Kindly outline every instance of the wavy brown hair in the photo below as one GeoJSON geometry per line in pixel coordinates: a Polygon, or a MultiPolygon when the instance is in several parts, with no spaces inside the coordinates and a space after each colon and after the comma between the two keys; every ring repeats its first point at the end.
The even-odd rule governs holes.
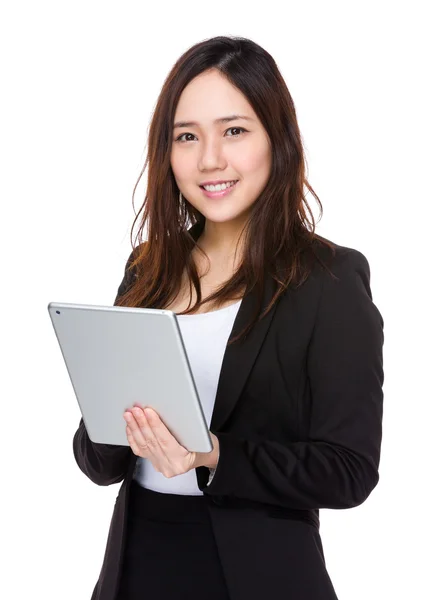
{"type": "MultiPolygon", "coordinates": [[[[300,286],[309,276],[316,260],[323,264],[316,251],[317,242],[334,250],[334,244],[315,234],[315,221],[305,196],[306,189],[316,198],[322,216],[322,204],[306,178],[306,163],[293,100],[272,56],[255,42],[241,37],[217,36],[193,45],[177,61],[166,78],[156,104],[149,128],[147,158],[134,188],[133,195],[147,166],[148,178],[145,197],[131,228],[132,252],[125,268],[131,275],[129,289],[114,301],[117,306],[164,308],[178,296],[183,274],[187,275],[196,292],[196,304],[180,314],[191,314],[207,302],[218,308],[227,301],[240,298],[256,288],[261,299],[267,272],[276,282],[277,290],[266,310],[261,314],[261,303],[249,324],[230,344],[246,335],[259,318],[263,318],[289,285],[300,286]],[[244,94],[267,132],[271,143],[272,167],[268,182],[251,207],[250,216],[242,232],[244,239],[242,261],[232,277],[211,295],[202,300],[199,275],[191,252],[196,245],[206,257],[187,227],[194,226],[196,231],[203,232],[205,217],[185,199],[179,203],[179,191],[171,168],[170,157],[173,140],[173,126],[176,109],[182,91],[199,74],[214,68],[244,94]],[[133,243],[133,232],[139,216],[140,222],[136,238],[133,243]]],[[[192,300],[192,288],[190,284],[190,307],[192,300]]]]}

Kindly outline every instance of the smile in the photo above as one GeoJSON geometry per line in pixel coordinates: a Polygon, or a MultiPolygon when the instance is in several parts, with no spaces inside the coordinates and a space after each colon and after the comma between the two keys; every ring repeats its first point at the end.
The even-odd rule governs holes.
{"type": "Polygon", "coordinates": [[[212,198],[218,198],[223,197],[231,193],[238,185],[239,181],[229,182],[225,184],[214,186],[207,186],[208,189],[206,189],[202,186],[199,186],[202,191],[207,197],[212,198]]]}

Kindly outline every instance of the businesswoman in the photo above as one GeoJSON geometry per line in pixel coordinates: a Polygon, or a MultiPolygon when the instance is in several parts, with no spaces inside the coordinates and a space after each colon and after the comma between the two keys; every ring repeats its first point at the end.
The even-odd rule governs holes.
{"type": "Polygon", "coordinates": [[[292,98],[271,55],[248,39],[220,36],[200,42],[186,51],[173,67],[164,84],[153,115],[148,138],[148,183],[137,237],[116,296],[115,305],[169,309],[176,314],[212,438],[213,451],[196,454],[179,445],[155,411],[148,415],[149,398],[124,413],[129,447],[91,443],[82,420],[72,442],[78,467],[98,486],[122,482],[114,508],[103,564],[92,598],[96,600],[268,600],[329,600],[338,598],[327,569],[319,531],[319,508],[344,509],[359,506],[378,484],[383,404],[383,318],[371,298],[369,263],[363,254],[315,235],[315,221],[305,197],[307,189],[323,207],[306,178],[304,153],[292,98]]]}

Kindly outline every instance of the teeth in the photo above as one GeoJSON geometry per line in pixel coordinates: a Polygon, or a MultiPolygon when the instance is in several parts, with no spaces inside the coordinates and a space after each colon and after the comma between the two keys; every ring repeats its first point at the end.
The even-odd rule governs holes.
{"type": "Polygon", "coordinates": [[[226,189],[235,183],[237,181],[232,181],[225,183],[216,185],[212,185],[202,186],[205,190],[213,192],[216,191],[221,191],[226,189]]]}

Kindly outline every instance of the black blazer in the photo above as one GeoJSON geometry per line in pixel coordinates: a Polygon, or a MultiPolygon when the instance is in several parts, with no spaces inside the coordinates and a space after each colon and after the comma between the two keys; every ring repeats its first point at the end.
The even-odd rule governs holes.
{"type": "MultiPolygon", "coordinates": [[[[319,508],[344,509],[359,506],[377,485],[382,433],[383,387],[383,318],[372,300],[368,260],[359,251],[339,245],[334,259],[321,244],[320,253],[339,280],[335,280],[317,263],[310,277],[299,289],[289,288],[266,317],[255,326],[245,340],[225,349],[210,429],[219,439],[220,458],[212,483],[207,487],[209,468],[196,468],[198,486],[208,499],[213,528],[230,595],[233,600],[276,598],[280,600],[334,600],[336,595],[326,568],[319,530],[319,508]]],[[[82,419],[73,439],[74,456],[80,469],[97,485],[106,485],[122,482],[114,507],[102,569],[91,600],[114,600],[117,592],[126,527],[128,492],[137,456],[127,447],[91,443],[82,419]]],[[[230,337],[240,332],[252,314],[256,296],[251,293],[243,298],[230,337]]],[[[274,282],[268,277],[265,282],[264,309],[275,291],[274,282]]],[[[132,283],[127,269],[130,255],[117,298],[132,283]]],[[[198,234],[194,226],[189,232],[196,238],[198,234]]]]}

